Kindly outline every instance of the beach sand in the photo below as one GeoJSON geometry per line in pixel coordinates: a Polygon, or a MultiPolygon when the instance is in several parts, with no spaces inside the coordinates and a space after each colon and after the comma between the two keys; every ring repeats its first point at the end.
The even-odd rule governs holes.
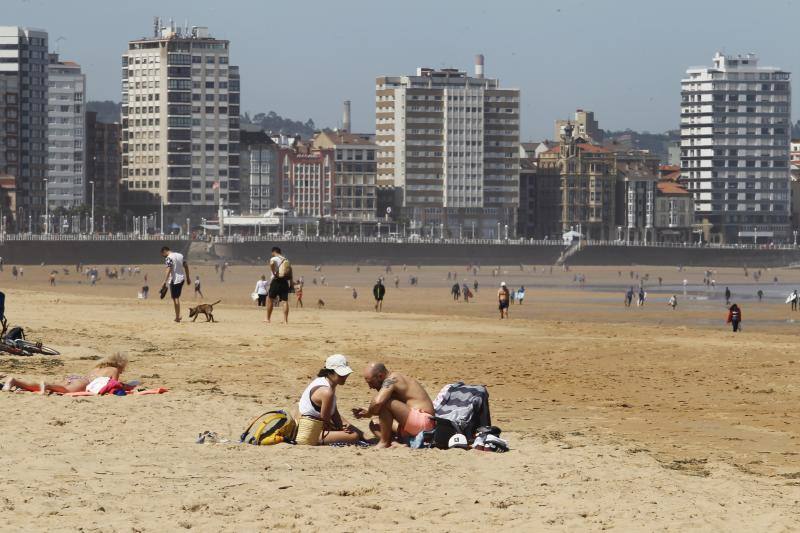
{"type": "MultiPolygon", "coordinates": [[[[504,266],[496,278],[486,266],[479,274],[480,287],[472,303],[452,302],[445,268],[395,266],[391,275],[376,267],[294,267],[305,278],[304,309],[291,309],[290,324],[268,324],[249,296],[263,268],[232,266],[221,284],[210,265],[191,267],[202,279],[206,302],[223,299],[214,311],[219,323],[173,323],[171,304],[156,297],[164,269],[147,265],[151,300],[135,298],[143,278],[102,280],[92,288],[83,276],[59,274],[55,288],[46,283],[50,267],[26,267],[24,278],[13,280],[8,264],[0,276],[9,321],[63,352],[60,357],[0,357],[0,373],[36,380],[84,372],[101,356],[121,350],[131,358],[127,377],[171,392],[149,396],[70,398],[22,393],[0,393],[3,427],[0,437],[0,512],[7,530],[159,531],[185,528],[203,531],[258,531],[272,528],[301,531],[410,530],[451,532],[477,526],[515,530],[797,530],[800,526],[800,443],[798,323],[783,300],[788,289],[771,281],[800,284],[800,271],[766,270],[759,285],[739,269],[718,269],[716,291],[702,289],[703,269],[637,268],[650,274],[646,306],[623,308],[623,288],[639,282],[624,268],[575,268],[570,272],[504,266]],[[493,422],[502,428],[513,450],[505,454],[459,451],[238,445],[238,437],[252,417],[273,408],[290,408],[329,354],[344,352],[357,372],[337,392],[342,413],[366,404],[372,395],[359,373],[364,364],[375,359],[419,379],[433,398],[443,385],[457,380],[489,386],[493,422]],[[496,287],[501,279],[526,287],[525,305],[511,305],[509,321],[497,320],[496,287]],[[743,309],[744,331],[735,336],[725,324],[724,286],[728,284],[743,309]],[[372,311],[371,285],[383,273],[388,287],[383,314],[372,311]],[[226,436],[232,443],[194,444],[199,433],[208,430],[226,436]],[[672,292],[678,294],[679,308],[672,312],[665,301],[672,292]],[[758,287],[772,294],[762,303],[753,298],[758,287]],[[586,275],[586,289],[572,282],[577,272],[586,275]],[[410,275],[419,277],[419,287],[408,286],[410,275]],[[670,287],[658,292],[658,275],[670,287]],[[682,295],[682,279],[689,280],[688,294],[682,295]],[[312,284],[324,274],[327,286],[312,284]]],[[[452,268],[471,285],[474,277],[461,266],[452,268]]],[[[187,287],[184,303],[195,301],[187,287]]]]}

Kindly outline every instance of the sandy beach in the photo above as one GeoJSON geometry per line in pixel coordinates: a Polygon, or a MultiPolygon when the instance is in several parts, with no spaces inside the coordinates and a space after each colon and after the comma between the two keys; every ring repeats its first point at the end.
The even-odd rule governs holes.
{"type": "MultiPolygon", "coordinates": [[[[793,531],[799,529],[800,471],[800,356],[797,350],[800,315],[783,302],[793,283],[800,289],[800,270],[764,270],[760,284],[740,269],[717,269],[714,291],[702,286],[703,269],[641,268],[578,268],[569,272],[532,265],[480,269],[477,297],[469,303],[452,301],[447,271],[457,271],[459,283],[477,279],[463,265],[450,268],[394,265],[392,274],[377,267],[294,267],[306,280],[303,310],[292,305],[289,324],[263,324],[264,314],[249,298],[262,267],[232,265],[221,283],[212,265],[191,265],[203,281],[204,302],[223,301],[214,310],[219,323],[172,322],[170,302],[157,300],[163,267],[145,266],[137,278],[102,279],[92,287],[84,276],[59,273],[55,288],[47,282],[52,267],[25,267],[24,278],[13,279],[9,264],[0,275],[9,320],[63,353],[57,357],[0,357],[0,373],[39,381],[87,371],[101,356],[122,350],[131,361],[125,377],[171,390],[164,395],[76,398],[19,393],[0,393],[3,425],[0,455],[5,481],[0,488],[0,515],[10,530],[64,531],[263,531],[271,528],[298,531],[458,531],[470,526],[517,531],[660,530],[793,531]],[[357,371],[337,393],[342,411],[367,404],[372,394],[358,374],[365,363],[376,360],[419,379],[433,398],[444,384],[459,380],[489,386],[493,422],[502,428],[513,450],[505,454],[459,451],[238,445],[238,437],[250,419],[266,410],[292,407],[307,384],[331,353],[345,353],[357,371]],[[509,321],[498,320],[495,291],[500,280],[526,288],[525,304],[511,306],[509,321]],[[744,331],[734,335],[725,324],[724,287],[742,307],[744,331]],[[647,273],[648,300],[643,308],[623,307],[623,291],[647,273]],[[371,286],[379,275],[386,275],[388,288],[383,314],[372,310],[371,286]],[[199,432],[218,432],[231,443],[195,444],[199,432]],[[151,299],[136,299],[147,272],[151,299]],[[665,303],[672,293],[680,300],[675,312],[665,303]],[[578,273],[587,278],[583,288],[574,279],[578,273]]],[[[183,303],[198,302],[187,288],[183,303]]]]}

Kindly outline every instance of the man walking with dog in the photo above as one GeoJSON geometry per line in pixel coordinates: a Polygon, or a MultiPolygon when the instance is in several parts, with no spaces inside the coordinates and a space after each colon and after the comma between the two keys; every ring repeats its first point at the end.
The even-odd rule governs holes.
{"type": "Polygon", "coordinates": [[[163,300],[168,290],[173,301],[175,313],[175,322],[181,322],[181,317],[180,300],[182,289],[186,279],[190,279],[189,268],[188,264],[185,260],[183,255],[177,252],[172,252],[169,247],[165,246],[161,248],[161,255],[165,258],[166,270],[166,274],[164,282],[161,289],[161,297],[163,300]]]}
{"type": "Polygon", "coordinates": [[[271,257],[269,263],[269,267],[272,274],[269,286],[267,308],[267,315],[266,322],[270,323],[275,300],[277,299],[283,303],[283,307],[284,323],[288,323],[289,306],[288,305],[288,296],[292,281],[291,263],[283,256],[280,248],[276,246],[271,249],[271,257]]]}

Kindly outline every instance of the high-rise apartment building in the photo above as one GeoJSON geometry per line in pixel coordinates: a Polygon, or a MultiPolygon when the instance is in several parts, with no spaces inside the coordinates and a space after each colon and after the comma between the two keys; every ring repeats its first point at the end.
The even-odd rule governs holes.
{"type": "Polygon", "coordinates": [[[86,79],[77,63],[69,61],[60,61],[57,54],[49,54],[50,62],[48,66],[48,145],[47,200],[51,208],[60,207],[68,208],[82,205],[85,201],[86,148],[85,143],[85,93],[86,79]]]}
{"type": "Polygon", "coordinates": [[[400,190],[401,216],[410,222],[412,228],[427,228],[437,236],[447,227],[450,235],[457,235],[461,227],[477,226],[476,237],[502,237],[507,226],[513,234],[519,197],[519,89],[502,89],[498,80],[483,77],[483,56],[477,56],[474,77],[455,69],[418,68],[415,76],[384,76],[376,78],[376,142],[378,146],[378,185],[395,187],[400,190]]]}
{"type": "Polygon", "coordinates": [[[161,26],[157,19],[153,37],[130,41],[126,52],[122,57],[122,171],[124,200],[128,209],[149,212],[163,200],[167,219],[185,221],[186,217],[212,217],[216,212],[218,202],[227,209],[238,210],[240,201],[239,172],[239,68],[229,65],[229,41],[211,37],[206,27],[194,27],[190,30],[161,26]]]}
{"type": "Polygon", "coordinates": [[[758,66],[758,57],[752,54],[732,56],[716,53],[712,67],[690,68],[682,81],[681,124],[681,175],[694,199],[695,222],[708,239],[726,242],[764,240],[786,240],[790,233],[790,173],[789,164],[791,93],[790,88],[790,73],[778,68],[758,66]]]}
{"type": "Polygon", "coordinates": [[[18,226],[27,228],[39,223],[40,216],[44,214],[44,180],[47,176],[48,138],[47,110],[48,100],[48,35],[46,31],[12,26],[0,26],[0,91],[3,95],[4,114],[0,116],[0,128],[7,144],[0,144],[0,172],[15,177],[17,216],[23,220],[18,220],[18,226]]]}

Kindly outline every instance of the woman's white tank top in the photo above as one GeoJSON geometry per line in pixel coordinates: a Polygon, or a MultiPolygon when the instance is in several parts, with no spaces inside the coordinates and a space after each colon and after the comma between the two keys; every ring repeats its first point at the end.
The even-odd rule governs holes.
{"type": "MultiPolygon", "coordinates": [[[[326,377],[318,377],[309,384],[302,394],[299,403],[299,411],[302,416],[309,416],[317,418],[321,418],[321,414],[317,408],[312,404],[311,395],[318,387],[326,387],[330,388],[330,383],[326,377]]],[[[336,399],[334,395],[333,404],[333,410],[336,411],[336,399]]]]}

